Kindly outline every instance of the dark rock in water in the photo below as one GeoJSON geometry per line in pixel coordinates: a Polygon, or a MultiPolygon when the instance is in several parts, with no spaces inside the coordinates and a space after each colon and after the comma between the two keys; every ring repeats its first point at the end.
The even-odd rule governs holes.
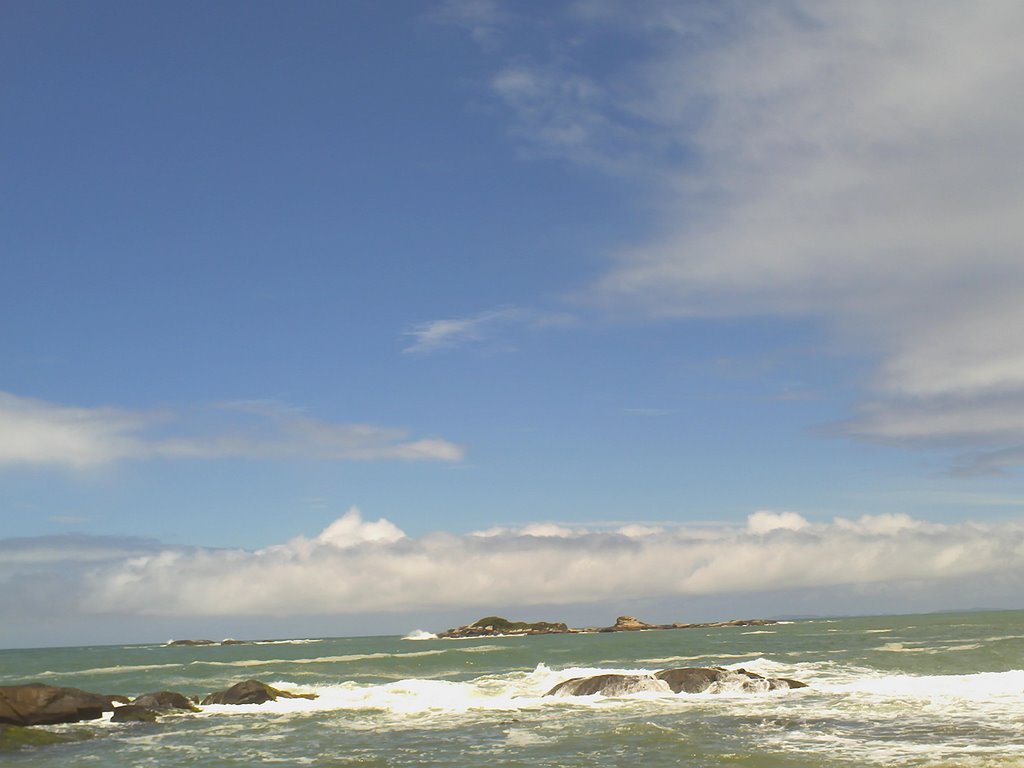
{"type": "Polygon", "coordinates": [[[714,683],[721,679],[725,671],[721,668],[678,668],[657,672],[655,677],[666,682],[673,693],[700,693],[705,691],[714,683]]]}
{"type": "Polygon", "coordinates": [[[75,688],[62,688],[35,683],[15,686],[0,686],[0,722],[23,726],[68,723],[101,718],[103,713],[114,709],[113,702],[128,703],[127,697],[95,694],[75,688]]]}
{"type": "Polygon", "coordinates": [[[582,696],[600,694],[607,696],[618,696],[645,691],[659,691],[668,692],[669,688],[665,683],[650,675],[603,674],[595,676],[570,679],[557,685],[547,692],[544,696],[582,696]]]}
{"type": "Polygon", "coordinates": [[[204,646],[219,645],[216,641],[204,639],[185,639],[181,640],[172,640],[166,645],[173,646],[204,646]]]}
{"type": "Polygon", "coordinates": [[[773,682],[778,682],[785,683],[788,689],[796,689],[809,687],[808,684],[797,680],[786,678],[773,679],[773,682]]]}
{"type": "Polygon", "coordinates": [[[738,690],[753,693],[784,689],[808,687],[803,682],[782,678],[768,678],[742,669],[730,670],[719,667],[707,668],[680,668],[660,671],[653,675],[638,675],[608,674],[572,679],[560,683],[547,692],[544,696],[593,695],[619,696],[644,691],[658,691],[677,693],[717,693],[727,690],[738,690]]]}
{"type": "Polygon", "coordinates": [[[674,693],[700,693],[704,692],[717,693],[731,688],[753,693],[771,690],[781,690],[808,687],[805,683],[785,678],[767,678],[759,674],[744,669],[730,670],[720,667],[711,668],[682,668],[667,670],[656,673],[656,677],[667,682],[674,693]]]}
{"type": "Polygon", "coordinates": [[[211,694],[203,699],[201,703],[204,706],[214,704],[228,704],[232,705],[251,704],[260,704],[280,698],[298,699],[299,698],[312,700],[319,697],[314,693],[294,693],[276,689],[260,681],[254,680],[248,680],[237,684],[228,689],[211,694]]]}
{"type": "Polygon", "coordinates": [[[65,731],[58,733],[39,728],[0,724],[0,753],[14,751],[34,747],[80,741],[90,738],[94,735],[86,731],[65,731]]]}
{"type": "Polygon", "coordinates": [[[129,704],[116,708],[111,718],[111,722],[156,722],[158,718],[157,712],[146,707],[133,704],[129,704]]]}
{"type": "Polygon", "coordinates": [[[165,691],[142,694],[132,701],[133,705],[139,706],[159,712],[163,711],[176,710],[199,711],[194,702],[180,693],[165,691]]]}
{"type": "Polygon", "coordinates": [[[238,645],[247,644],[249,641],[238,640],[229,638],[221,641],[220,645],[238,645]]]}

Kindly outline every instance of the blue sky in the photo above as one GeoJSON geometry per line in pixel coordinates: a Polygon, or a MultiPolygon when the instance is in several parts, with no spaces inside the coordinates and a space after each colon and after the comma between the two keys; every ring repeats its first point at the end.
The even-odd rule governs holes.
{"type": "Polygon", "coordinates": [[[1024,458],[1024,261],[1019,252],[1024,186],[1016,170],[1024,112],[1012,95],[1024,72],[1024,13],[1016,2],[804,3],[512,3],[453,0],[434,3],[8,3],[0,13],[0,115],[6,147],[0,164],[0,583],[37,588],[0,605],[0,615],[21,617],[2,645],[145,638],[167,626],[309,632],[394,631],[437,617],[469,618],[494,606],[601,619],[640,604],[666,620],[757,607],[770,614],[948,608],[951,580],[975,585],[953,604],[1018,607],[1024,458]],[[652,570],[620,564],[621,582],[586,579],[609,548],[648,556],[652,570]],[[297,585],[329,577],[350,586],[342,594],[314,587],[297,605],[268,586],[288,570],[297,585]],[[480,557],[477,590],[450,589],[445,557],[480,557]],[[831,561],[835,570],[772,571],[781,551],[831,561]],[[253,569],[242,593],[209,589],[239,557],[253,569]],[[60,622],[34,618],[28,603],[65,595],[60,622]],[[534,565],[544,580],[516,594],[498,588],[534,565]],[[412,584],[428,584],[436,601],[396,598],[412,584]],[[183,579],[180,595],[159,592],[169,567],[183,579]],[[740,579],[715,574],[732,553],[740,579]]]}

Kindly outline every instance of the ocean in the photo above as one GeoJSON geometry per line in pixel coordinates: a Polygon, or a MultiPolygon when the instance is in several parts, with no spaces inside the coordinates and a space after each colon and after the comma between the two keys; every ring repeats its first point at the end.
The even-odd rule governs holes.
{"type": "Polygon", "coordinates": [[[308,639],[209,647],[138,645],[0,651],[0,685],[36,682],[132,696],[161,689],[201,696],[253,677],[283,689],[320,694],[316,700],[282,699],[261,705],[211,706],[196,714],[165,715],[158,723],[114,723],[104,720],[48,728],[90,736],[78,742],[0,753],[0,763],[14,767],[123,766],[531,766],[741,766],[745,768],[803,766],[1024,766],[1024,615],[1024,611],[804,620],[767,626],[451,640],[375,637],[308,639]],[[543,697],[545,692],[562,680],[585,675],[713,665],[742,668],[768,676],[794,678],[810,684],[806,689],[748,693],[735,690],[697,694],[646,692],[619,697],[543,697]]]}

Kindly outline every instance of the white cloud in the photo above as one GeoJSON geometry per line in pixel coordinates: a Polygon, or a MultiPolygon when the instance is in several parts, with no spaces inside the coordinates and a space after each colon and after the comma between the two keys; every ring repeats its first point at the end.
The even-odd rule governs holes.
{"type": "Polygon", "coordinates": [[[109,408],[79,408],[59,405],[0,392],[0,463],[58,463],[79,467],[101,464],[133,455],[139,447],[135,434],[160,419],[158,414],[127,411],[109,408]]]}
{"type": "Polygon", "coordinates": [[[441,350],[489,340],[501,331],[514,326],[537,328],[571,325],[574,319],[567,315],[516,307],[504,307],[479,313],[468,317],[441,319],[421,323],[404,334],[413,337],[413,342],[402,351],[407,353],[426,354],[441,350]]]}
{"type": "Polygon", "coordinates": [[[748,516],[747,528],[751,533],[761,535],[767,534],[777,530],[785,530],[798,531],[808,526],[808,521],[798,513],[792,512],[774,512],[765,510],[755,512],[748,516]]]}
{"type": "Polygon", "coordinates": [[[356,507],[352,507],[347,513],[327,527],[317,538],[317,542],[329,544],[335,547],[344,548],[366,543],[392,543],[405,538],[405,534],[395,525],[383,518],[371,523],[364,522],[360,512],[356,507]]]}
{"type": "Polygon", "coordinates": [[[259,550],[173,550],[139,555],[90,570],[82,583],[78,609],[87,612],[170,616],[351,614],[450,609],[483,610],[496,605],[561,605],[660,598],[872,585],[895,587],[910,580],[935,596],[947,595],[960,578],[1001,580],[1024,569],[1024,526],[1014,523],[945,525],[914,520],[904,515],[882,515],[814,524],[796,513],[754,512],[746,526],[719,525],[712,529],[663,526],[612,532],[544,525],[458,536],[439,532],[412,539],[386,520],[365,521],[352,509],[318,536],[259,550]]]}
{"type": "Polygon", "coordinates": [[[182,413],[134,411],[124,409],[71,407],[0,392],[0,464],[36,464],[86,468],[129,459],[164,458],[276,458],[299,457],[332,460],[425,460],[460,461],[465,451],[460,445],[438,438],[409,439],[407,431],[373,425],[317,421],[297,410],[266,403],[227,404],[208,410],[203,429],[188,428],[182,413]]]}
{"type": "Polygon", "coordinates": [[[499,66],[490,86],[515,117],[518,135],[542,152],[649,179],[665,217],[659,234],[618,254],[613,265],[589,290],[589,299],[617,309],[627,305],[654,317],[766,316],[815,318],[831,329],[836,343],[878,360],[865,416],[846,425],[852,434],[887,440],[959,440],[964,430],[978,432],[942,408],[954,398],[962,412],[987,411],[988,445],[1009,465],[1012,446],[1024,442],[1016,401],[1024,396],[1024,282],[1024,180],[1015,163],[1024,130],[1024,102],[1014,96],[1024,75],[1024,5],[1012,0],[975,4],[938,0],[846,2],[842,0],[782,0],[766,3],[601,2],[576,2],[551,39],[549,56],[512,57],[499,66]],[[609,32],[630,40],[634,54],[601,72],[587,65],[585,44],[606,45],[609,32]]]}

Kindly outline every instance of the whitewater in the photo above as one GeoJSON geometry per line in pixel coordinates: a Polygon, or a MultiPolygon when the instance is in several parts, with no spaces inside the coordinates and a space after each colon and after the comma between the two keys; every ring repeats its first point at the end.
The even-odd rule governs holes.
{"type": "Polygon", "coordinates": [[[234,766],[265,764],[328,766],[588,766],[597,765],[722,766],[1024,766],[1024,611],[794,621],[752,631],[741,627],[445,641],[421,630],[403,637],[309,638],[297,642],[195,647],[150,645],[0,651],[0,686],[35,682],[131,696],[164,689],[200,696],[252,677],[290,691],[319,694],[317,699],[284,699],[259,705],[214,705],[194,714],[164,715],[158,723],[112,723],[110,719],[48,728],[82,735],[81,741],[0,754],[0,761],[13,766],[179,765],[234,766]],[[641,674],[681,666],[719,666],[804,681],[808,688],[751,693],[726,686],[713,693],[679,694],[654,689],[622,696],[549,697],[543,694],[565,679],[608,673],[641,674]]]}

